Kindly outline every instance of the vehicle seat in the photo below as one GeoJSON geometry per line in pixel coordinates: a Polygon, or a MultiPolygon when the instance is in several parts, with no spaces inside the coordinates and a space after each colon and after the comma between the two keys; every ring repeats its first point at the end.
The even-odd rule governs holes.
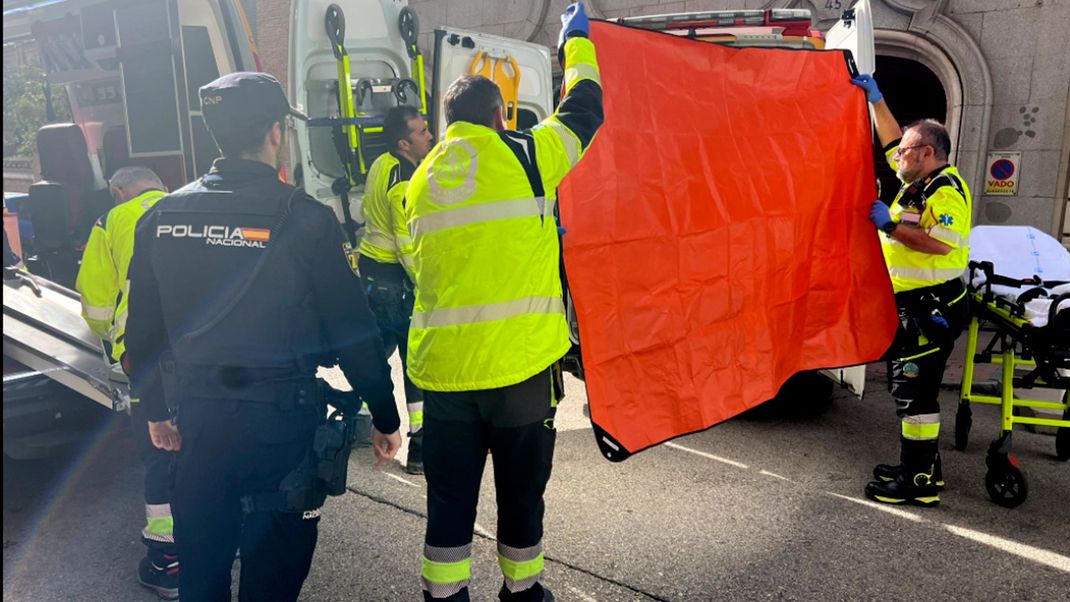
{"type": "MultiPolygon", "coordinates": [[[[74,123],[45,125],[37,131],[37,146],[40,163],[41,179],[51,184],[61,184],[66,190],[66,208],[68,229],[77,226],[85,217],[84,205],[94,186],[94,176],[88,153],[86,140],[82,129],[74,123]]],[[[60,197],[50,193],[48,203],[59,202],[60,197]]],[[[48,211],[59,210],[50,204],[48,211]]]]}

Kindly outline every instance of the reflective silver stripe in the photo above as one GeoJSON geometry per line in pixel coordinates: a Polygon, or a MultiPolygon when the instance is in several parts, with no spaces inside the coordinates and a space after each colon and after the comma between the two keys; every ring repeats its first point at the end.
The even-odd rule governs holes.
{"type": "Polygon", "coordinates": [[[544,197],[496,201],[464,206],[418,217],[409,223],[410,233],[414,239],[435,231],[478,223],[512,218],[535,217],[546,215],[546,201],[544,197]]]}
{"type": "Polygon", "coordinates": [[[412,238],[407,235],[398,234],[396,237],[396,241],[399,247],[403,248],[412,245],[412,238]]]}
{"type": "Polygon", "coordinates": [[[569,161],[570,166],[575,166],[579,160],[581,152],[579,139],[569,128],[555,119],[547,119],[535,126],[533,130],[540,129],[544,127],[551,128],[561,141],[569,161]]]}
{"type": "Polygon", "coordinates": [[[432,561],[442,563],[452,563],[461,561],[471,556],[471,543],[460,546],[452,547],[438,547],[425,544],[423,556],[432,561]]]}
{"type": "Polygon", "coordinates": [[[83,313],[89,319],[102,321],[111,320],[115,314],[115,308],[112,306],[104,307],[88,305],[83,297],[81,301],[83,313]]]}
{"type": "Polygon", "coordinates": [[[407,412],[422,412],[424,408],[424,403],[422,402],[408,403],[406,405],[407,412]]]}
{"type": "Polygon", "coordinates": [[[968,238],[964,237],[953,230],[940,226],[934,226],[929,229],[928,233],[931,237],[944,242],[958,246],[962,246],[968,242],[968,238]]]}
{"type": "Polygon", "coordinates": [[[513,593],[522,591],[531,587],[540,580],[542,574],[541,570],[533,574],[520,579],[514,579],[505,570],[506,562],[519,563],[529,563],[539,558],[543,552],[541,543],[527,548],[516,548],[505,545],[499,542],[497,546],[499,557],[499,562],[502,566],[504,581],[507,589],[513,593]]]}
{"type": "Polygon", "coordinates": [[[529,314],[564,314],[564,305],[561,297],[542,297],[532,296],[499,303],[435,309],[429,312],[414,312],[412,319],[412,328],[418,329],[503,320],[517,316],[529,314]]]}
{"type": "Polygon", "coordinates": [[[162,535],[148,532],[147,530],[143,530],[142,535],[143,539],[156,542],[174,544],[174,535],[162,535]]]}
{"type": "Polygon", "coordinates": [[[911,267],[889,266],[889,272],[892,278],[903,278],[921,280],[935,283],[942,282],[956,278],[963,274],[965,268],[948,268],[932,269],[911,267]]]}
{"type": "Polygon", "coordinates": [[[172,513],[170,504],[145,504],[146,518],[168,518],[172,517],[172,513]]]}
{"type": "Polygon", "coordinates": [[[601,85],[600,75],[598,67],[588,64],[578,64],[567,68],[564,72],[564,80],[566,88],[570,87],[573,83],[582,78],[590,79],[601,85]]]}
{"type": "Polygon", "coordinates": [[[940,424],[941,415],[938,413],[929,413],[931,414],[911,415],[905,416],[902,418],[902,422],[910,424],[940,424]]]}
{"type": "Polygon", "coordinates": [[[395,239],[391,236],[377,230],[370,229],[366,229],[364,235],[364,240],[369,244],[381,248],[390,250],[395,248],[395,239]]]}

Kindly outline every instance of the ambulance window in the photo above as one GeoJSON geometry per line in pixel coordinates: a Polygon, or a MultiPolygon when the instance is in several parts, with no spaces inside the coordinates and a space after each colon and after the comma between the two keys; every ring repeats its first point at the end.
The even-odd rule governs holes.
{"type": "Polygon", "coordinates": [[[200,87],[218,78],[220,74],[207,27],[203,26],[193,26],[183,25],[182,31],[189,105],[192,110],[196,110],[200,105],[198,91],[200,87]]]}
{"type": "Polygon", "coordinates": [[[531,128],[538,124],[539,120],[537,116],[533,111],[523,108],[519,108],[517,112],[517,130],[523,130],[531,128]]]}

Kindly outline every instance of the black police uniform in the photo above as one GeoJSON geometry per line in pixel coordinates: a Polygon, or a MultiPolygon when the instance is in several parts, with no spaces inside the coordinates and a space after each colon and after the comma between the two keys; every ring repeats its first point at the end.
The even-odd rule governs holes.
{"type": "MultiPolygon", "coordinates": [[[[236,550],[241,546],[241,600],[296,600],[308,571],[317,537],[318,503],[297,507],[260,503],[293,484],[297,470],[311,455],[313,433],[325,415],[315,375],[317,366],[339,363],[348,381],[371,409],[376,429],[386,434],[397,432],[400,422],[394,402],[390,374],[375,321],[358,278],[347,262],[343,234],[331,209],[279,180],[272,166],[256,161],[221,157],[205,177],[173,193],[140,220],[130,272],[131,288],[126,350],[132,366],[132,385],[151,421],[167,420],[173,408],[182,442],[174,473],[175,536],[181,557],[180,590],[183,601],[230,600],[230,573],[236,550]]],[[[224,115],[239,123],[244,118],[219,109],[225,104],[253,114],[266,96],[284,97],[276,81],[262,74],[231,74],[201,89],[202,98],[210,128],[224,115]]]]}

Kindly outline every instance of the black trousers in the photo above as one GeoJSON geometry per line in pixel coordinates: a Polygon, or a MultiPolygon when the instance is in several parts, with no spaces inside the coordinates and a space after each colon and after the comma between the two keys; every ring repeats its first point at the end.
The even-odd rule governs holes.
{"type": "Polygon", "coordinates": [[[423,403],[424,394],[410,379],[407,373],[407,343],[414,303],[413,287],[400,264],[383,264],[362,255],[357,260],[370,308],[375,316],[380,335],[383,342],[386,356],[390,357],[396,348],[402,363],[405,397],[410,413],[410,433],[420,429],[420,423],[413,424],[413,412],[422,411],[417,404],[423,403]]]}
{"type": "Polygon", "coordinates": [[[889,389],[896,404],[897,416],[904,417],[939,412],[938,396],[947,361],[953,351],[956,340],[963,331],[968,321],[968,299],[962,280],[956,279],[935,286],[898,293],[896,298],[900,324],[893,344],[887,353],[889,389]],[[940,323],[941,318],[946,325],[940,323]]]}
{"type": "MultiPolygon", "coordinates": [[[[145,470],[144,489],[144,499],[148,514],[164,514],[166,506],[170,505],[172,501],[171,467],[175,454],[156,448],[152,443],[148,432],[147,421],[137,404],[133,404],[131,415],[131,425],[136,451],[145,470]]],[[[154,533],[148,524],[142,534],[142,538],[151,555],[162,554],[172,555],[177,552],[173,539],[173,534],[154,533]],[[167,535],[172,535],[170,542],[167,535]]]]}
{"type": "Polygon", "coordinates": [[[317,538],[318,513],[272,512],[243,513],[240,499],[245,495],[278,492],[280,481],[302,462],[312,446],[312,436],[321,418],[314,407],[299,406],[287,412],[272,404],[208,399],[182,402],[177,423],[184,442],[177,458],[174,486],[175,537],[181,559],[180,588],[183,602],[231,601],[231,570],[237,548],[241,547],[240,601],[296,601],[309,570],[317,538]]]}
{"type": "Polygon", "coordinates": [[[947,362],[954,348],[955,341],[964,329],[968,319],[968,299],[962,280],[957,279],[934,286],[896,294],[900,324],[894,343],[887,353],[889,389],[896,405],[896,411],[902,423],[900,462],[908,473],[923,474],[932,477],[938,457],[938,439],[940,418],[939,392],[947,362]]]}
{"type": "MultiPolygon", "coordinates": [[[[554,369],[548,369],[521,383],[503,388],[466,392],[425,392],[424,460],[425,475],[428,485],[428,521],[425,542],[425,558],[429,549],[460,549],[471,544],[483,471],[490,451],[493,462],[498,515],[497,532],[500,555],[504,545],[512,549],[528,549],[541,545],[544,510],[543,494],[551,474],[556,432],[553,423],[561,390],[554,385],[554,369]]],[[[467,600],[467,588],[449,597],[456,600],[467,600]]],[[[526,593],[535,592],[541,600],[541,587],[536,581],[526,593]]],[[[503,587],[503,599],[510,597],[503,587]]],[[[460,557],[444,559],[455,562],[460,557]]]]}

